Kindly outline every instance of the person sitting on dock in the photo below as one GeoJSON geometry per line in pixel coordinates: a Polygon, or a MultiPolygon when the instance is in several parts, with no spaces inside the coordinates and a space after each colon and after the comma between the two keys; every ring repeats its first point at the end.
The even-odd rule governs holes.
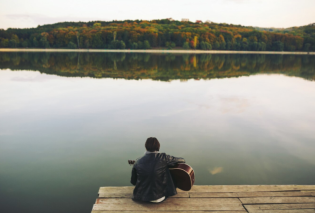
{"type": "Polygon", "coordinates": [[[171,167],[179,163],[185,163],[185,160],[182,158],[175,157],[159,152],[160,144],[158,140],[153,137],[149,137],[146,141],[145,145],[146,151],[144,156],[138,160],[134,165],[132,169],[132,173],[131,182],[135,187],[133,193],[133,200],[140,201],[152,202],[157,203],[161,202],[166,199],[166,198],[177,194],[176,188],[174,184],[168,167],[171,167]]]}

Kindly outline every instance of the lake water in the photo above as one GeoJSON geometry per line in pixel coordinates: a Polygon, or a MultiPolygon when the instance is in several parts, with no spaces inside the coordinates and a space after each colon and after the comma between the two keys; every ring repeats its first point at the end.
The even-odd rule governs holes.
{"type": "Polygon", "coordinates": [[[161,152],[184,158],[194,168],[198,185],[223,184],[315,184],[315,56],[273,55],[200,55],[142,54],[14,53],[0,53],[0,212],[10,213],[23,212],[80,213],[90,212],[100,186],[130,186],[131,167],[127,163],[127,159],[136,159],[144,154],[144,144],[147,137],[157,137],[161,144],[161,152]]]}

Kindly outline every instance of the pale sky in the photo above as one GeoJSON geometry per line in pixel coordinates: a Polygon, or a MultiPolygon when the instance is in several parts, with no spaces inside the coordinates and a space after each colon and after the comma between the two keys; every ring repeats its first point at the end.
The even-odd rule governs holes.
{"type": "Polygon", "coordinates": [[[78,0],[74,1],[64,0],[0,0],[0,28],[6,29],[10,27],[13,28],[25,28],[34,27],[40,25],[66,21],[86,21],[101,20],[108,21],[112,20],[139,19],[145,20],[160,19],[171,17],[177,20],[187,17],[191,21],[200,20],[204,21],[209,20],[219,23],[226,23],[239,24],[247,26],[272,27],[282,28],[306,25],[315,22],[315,0],[188,0],[161,0],[157,1],[139,0],[78,0]]]}

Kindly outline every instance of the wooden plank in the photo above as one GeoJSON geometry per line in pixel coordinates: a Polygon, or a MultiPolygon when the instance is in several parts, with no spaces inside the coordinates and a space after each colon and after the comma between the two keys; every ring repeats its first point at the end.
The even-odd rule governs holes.
{"type": "Polygon", "coordinates": [[[292,210],[259,210],[249,211],[249,213],[314,213],[315,211],[315,209],[294,209],[292,210]]]}
{"type": "Polygon", "coordinates": [[[277,203],[315,203],[315,197],[255,197],[253,198],[239,198],[243,204],[255,204],[270,203],[268,204],[277,203]]]}
{"type": "Polygon", "coordinates": [[[240,197],[238,198],[245,197],[243,198],[248,197],[308,197],[315,196],[315,192],[309,191],[311,192],[303,191],[305,192],[295,191],[287,191],[285,192],[222,192],[189,192],[190,197],[194,198],[201,197],[240,197]]]}
{"type": "Polygon", "coordinates": [[[96,202],[93,207],[93,210],[112,210],[119,211],[123,210],[146,211],[167,211],[198,210],[245,210],[238,198],[197,198],[199,199],[193,198],[170,198],[163,202],[158,204],[147,203],[143,202],[135,202],[130,199],[120,198],[119,199],[113,198],[104,199],[100,198],[96,202]]]}
{"type": "MultiPolygon", "coordinates": [[[[167,200],[159,204],[159,205],[167,203],[171,204],[176,203],[185,203],[186,205],[186,202],[209,202],[213,204],[243,204],[236,198],[177,198],[179,199],[172,198],[168,198],[167,200]]],[[[143,204],[147,204],[147,202],[137,202],[130,200],[132,199],[120,198],[99,198],[96,200],[96,204],[104,204],[109,203],[109,202],[114,204],[129,203],[143,204]]]]}
{"type": "MultiPolygon", "coordinates": [[[[117,194],[124,193],[128,194],[128,193],[132,194],[134,187],[135,186],[126,186],[122,187],[100,187],[99,191],[98,192],[99,194],[104,193],[113,193],[117,194]]],[[[187,191],[183,191],[179,189],[177,189],[177,192],[180,193],[187,193],[187,191]]],[[[199,186],[196,187],[199,188],[199,186]]]]}
{"type": "Polygon", "coordinates": [[[198,185],[200,186],[194,186],[191,191],[192,192],[245,192],[264,191],[292,191],[311,190],[315,190],[315,185],[212,185],[204,186],[198,185]]]}
{"type": "MultiPolygon", "coordinates": [[[[106,198],[132,198],[132,192],[130,193],[105,193],[101,192],[103,193],[99,193],[99,197],[106,198]]],[[[174,196],[171,197],[180,198],[189,198],[189,193],[187,192],[177,192],[179,193],[174,196]]]]}
{"type": "Polygon", "coordinates": [[[245,207],[248,211],[259,210],[279,210],[296,209],[315,209],[315,203],[310,203],[308,204],[274,204],[256,205],[245,205],[245,207]]]}
{"type": "Polygon", "coordinates": [[[234,192],[189,192],[190,199],[191,198],[238,198],[238,194],[234,192]]]}
{"type": "Polygon", "coordinates": [[[237,211],[243,211],[245,210],[241,204],[224,204],[226,205],[218,204],[208,204],[204,206],[201,204],[199,204],[203,206],[196,207],[196,206],[193,207],[189,206],[189,209],[185,208],[180,204],[176,204],[176,206],[163,206],[163,208],[162,209],[162,204],[146,204],[151,206],[146,206],[136,207],[129,205],[124,205],[119,208],[116,206],[105,204],[94,204],[93,207],[93,211],[101,211],[99,210],[106,211],[122,211],[130,209],[131,211],[140,212],[144,211],[145,212],[150,212],[157,211],[161,212],[170,211],[174,212],[186,210],[195,212],[196,211],[220,211],[224,210],[232,212],[237,211]],[[155,205],[161,207],[157,209],[158,208],[152,205],[155,205]],[[202,210],[199,209],[204,209],[202,210]]]}
{"type": "MultiPolygon", "coordinates": [[[[178,213],[176,212],[185,213],[192,213],[192,211],[163,211],[165,210],[159,211],[138,211],[140,210],[134,211],[127,211],[129,210],[123,211],[108,211],[98,210],[94,210],[90,213],[140,213],[138,212],[143,213],[178,213]]],[[[232,211],[203,211],[205,210],[197,211],[196,210],[193,212],[205,213],[203,212],[216,213],[247,213],[247,211],[246,210],[232,211]]]]}
{"type": "Polygon", "coordinates": [[[309,192],[291,191],[283,191],[281,192],[241,192],[237,193],[239,198],[246,197],[310,197],[315,196],[315,193],[313,192],[309,192]]]}
{"type": "Polygon", "coordinates": [[[121,193],[131,193],[133,192],[134,186],[126,186],[122,187],[100,187],[98,194],[99,192],[99,194],[102,193],[118,193],[116,194],[121,193]]]}
{"type": "MultiPolygon", "coordinates": [[[[190,191],[191,192],[245,192],[266,191],[274,191],[272,192],[281,191],[315,191],[315,185],[194,185],[190,191]]],[[[126,187],[100,187],[99,192],[100,193],[131,193],[134,187],[135,186],[128,186],[126,187]]],[[[178,190],[179,193],[182,190],[178,190]]]]}
{"type": "Polygon", "coordinates": [[[99,196],[97,197],[108,198],[130,198],[132,197],[132,193],[128,192],[127,193],[123,192],[121,193],[99,193],[99,196]]]}

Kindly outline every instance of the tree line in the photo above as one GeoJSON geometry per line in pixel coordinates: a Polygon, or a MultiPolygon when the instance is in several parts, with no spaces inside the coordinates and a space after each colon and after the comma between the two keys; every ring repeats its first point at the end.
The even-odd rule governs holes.
{"type": "Polygon", "coordinates": [[[315,56],[309,55],[261,55],[257,54],[253,55],[225,54],[198,54],[194,55],[184,54],[150,54],[132,53],[128,54],[122,53],[77,53],[0,53],[0,69],[23,70],[37,70],[43,73],[57,75],[61,76],[105,78],[144,79],[149,79],[166,81],[180,79],[180,80],[197,79],[207,79],[246,76],[259,73],[275,73],[301,77],[310,80],[315,80],[315,56]]]}
{"type": "Polygon", "coordinates": [[[6,30],[0,30],[0,48],[7,48],[80,48],[117,49],[139,49],[162,48],[172,49],[177,48],[183,49],[224,50],[279,51],[315,51],[315,26],[306,26],[295,28],[290,28],[280,31],[275,32],[264,29],[260,30],[256,28],[230,24],[200,23],[173,21],[165,19],[148,21],[136,20],[117,21],[107,22],[102,21],[94,22],[66,22],[40,26],[36,28],[22,29],[16,29],[10,28],[6,30]]]}

